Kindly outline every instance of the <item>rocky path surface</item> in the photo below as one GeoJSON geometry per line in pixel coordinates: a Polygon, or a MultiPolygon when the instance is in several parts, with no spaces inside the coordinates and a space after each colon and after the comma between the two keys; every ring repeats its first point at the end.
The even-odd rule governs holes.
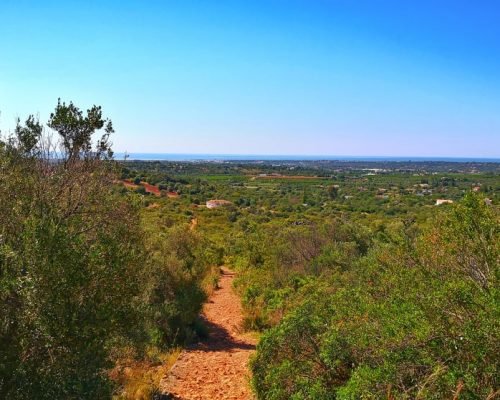
{"type": "Polygon", "coordinates": [[[248,360],[255,347],[255,340],[248,335],[239,333],[242,320],[242,312],[239,299],[232,289],[234,273],[223,267],[218,287],[205,305],[202,315],[209,330],[209,338],[184,350],[169,373],[163,380],[161,384],[163,392],[173,399],[184,400],[197,400],[222,399],[245,400],[253,399],[249,385],[248,360]]]}

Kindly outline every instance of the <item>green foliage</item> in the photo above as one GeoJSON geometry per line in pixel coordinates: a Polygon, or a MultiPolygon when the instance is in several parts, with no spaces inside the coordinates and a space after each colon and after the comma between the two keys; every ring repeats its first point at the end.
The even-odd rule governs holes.
{"type": "MultiPolygon", "coordinates": [[[[139,334],[138,315],[134,306],[134,299],[139,293],[137,274],[142,248],[136,207],[126,198],[111,191],[113,173],[110,165],[100,160],[102,154],[90,148],[90,135],[100,124],[98,115],[93,115],[92,120],[79,120],[77,126],[67,125],[64,119],[59,119],[57,129],[66,133],[69,153],[59,163],[47,156],[51,151],[42,135],[41,125],[30,116],[24,126],[17,125],[14,137],[5,142],[0,154],[0,217],[3,221],[0,236],[0,398],[95,398],[109,395],[111,389],[104,372],[110,365],[109,350],[114,342],[135,340],[139,334]],[[88,140],[85,157],[76,147],[88,140]]],[[[57,120],[63,106],[59,104],[52,120],[57,120]]],[[[72,112],[79,113],[73,105],[72,112]]]]}
{"type": "Polygon", "coordinates": [[[254,389],[260,399],[491,398],[498,389],[499,308],[498,279],[499,235],[497,208],[500,189],[497,164],[301,162],[258,163],[248,162],[208,163],[126,162],[119,164],[112,161],[109,137],[114,128],[96,105],[83,114],[76,106],[59,102],[48,124],[60,137],[56,147],[34,116],[17,125],[12,135],[0,141],[0,398],[109,398],[117,387],[109,379],[111,368],[152,353],[157,353],[208,335],[199,313],[208,291],[217,289],[217,266],[228,264],[239,271],[235,286],[242,298],[246,328],[264,332],[252,365],[254,389]],[[203,204],[210,199],[231,200],[232,206],[208,210],[203,204]],[[164,196],[146,195],[143,182],[158,186],[164,196]],[[120,186],[118,177],[141,184],[137,190],[120,186]],[[452,199],[457,204],[434,207],[437,198],[452,199]],[[488,195],[490,206],[481,195],[468,193],[472,188],[488,195]],[[93,135],[102,131],[101,136],[93,146],[93,135]]]}
{"type": "Polygon", "coordinates": [[[236,289],[241,296],[245,315],[244,328],[264,331],[253,365],[254,385],[259,398],[281,399],[362,398],[487,398],[498,388],[495,349],[499,347],[496,334],[498,315],[496,290],[498,269],[498,220],[495,214],[499,191],[498,164],[404,163],[319,162],[225,163],[128,162],[124,164],[132,176],[141,176],[144,181],[167,183],[184,196],[163,200],[157,221],[164,226],[187,225],[191,218],[196,219],[196,232],[209,243],[204,249],[222,249],[224,261],[238,270],[236,289]],[[206,209],[203,205],[208,199],[225,199],[234,203],[230,208],[206,209]],[[467,193],[478,186],[487,192],[493,206],[486,206],[485,199],[467,193]],[[461,203],[436,207],[436,199],[443,198],[457,202],[464,197],[461,203]]]}
{"type": "Polygon", "coordinates": [[[0,398],[17,399],[85,399],[110,398],[116,388],[109,378],[109,371],[122,354],[141,356],[148,344],[165,348],[192,338],[196,333],[204,334],[197,317],[205,297],[202,282],[214,257],[210,251],[205,253],[202,248],[203,242],[194,232],[176,227],[157,235],[144,228],[141,214],[142,202],[132,193],[116,189],[117,169],[111,158],[109,135],[112,131],[111,122],[102,118],[101,107],[92,107],[85,116],[76,106],[59,102],[47,125],[59,134],[61,142],[57,144],[50,135],[45,135],[42,125],[30,115],[24,126],[18,122],[14,135],[0,141],[0,319],[0,398]],[[105,132],[93,147],[92,136],[102,128],[105,132]]]}
{"type": "Polygon", "coordinates": [[[65,159],[70,162],[76,159],[97,157],[102,158],[111,158],[113,154],[111,150],[111,146],[109,142],[109,135],[114,132],[111,120],[102,118],[102,111],[100,106],[94,106],[87,111],[87,115],[85,117],[82,111],[71,102],[67,105],[59,99],[55,111],[51,114],[47,125],[58,133],[62,141],[62,146],[65,159]],[[104,133],[98,141],[95,147],[92,144],[92,134],[104,128],[104,133]]]}
{"type": "Polygon", "coordinates": [[[144,290],[144,297],[143,304],[147,306],[145,311],[148,316],[148,328],[154,344],[161,347],[169,347],[190,340],[196,332],[197,318],[206,295],[202,287],[202,282],[207,272],[208,261],[202,247],[203,243],[195,233],[184,227],[178,226],[168,229],[160,234],[150,235],[147,246],[150,259],[146,262],[142,286],[144,290]]]}
{"type": "Polygon", "coordinates": [[[499,318],[498,296],[499,254],[498,219],[479,196],[470,195],[441,218],[438,224],[417,237],[410,247],[406,243],[377,246],[349,267],[323,274],[300,288],[294,296],[294,306],[279,323],[263,336],[252,364],[254,386],[259,399],[326,399],[399,398],[445,399],[460,394],[460,398],[486,398],[498,390],[498,346],[499,318]]]}
{"type": "Polygon", "coordinates": [[[316,277],[328,271],[345,270],[358,258],[366,253],[370,242],[368,232],[360,226],[347,223],[339,218],[321,224],[295,225],[285,228],[270,229],[269,236],[265,237],[260,231],[252,235],[245,235],[236,256],[242,273],[236,284],[242,296],[243,305],[247,313],[246,325],[253,329],[260,329],[271,326],[281,319],[293,305],[295,294],[303,286],[307,284],[312,277],[316,277]]]}

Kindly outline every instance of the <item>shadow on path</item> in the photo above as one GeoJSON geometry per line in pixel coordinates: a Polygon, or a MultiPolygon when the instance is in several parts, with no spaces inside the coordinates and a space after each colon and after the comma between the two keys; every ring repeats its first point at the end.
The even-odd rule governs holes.
{"type": "Polygon", "coordinates": [[[207,339],[199,341],[198,343],[186,347],[191,350],[196,350],[209,352],[214,351],[218,352],[223,351],[230,352],[236,350],[255,350],[256,346],[253,344],[243,342],[245,341],[240,341],[231,336],[227,329],[222,326],[211,321],[204,317],[201,317],[202,321],[208,329],[209,333],[209,337],[207,339]]]}
{"type": "Polygon", "coordinates": [[[241,334],[239,328],[242,324],[243,314],[239,297],[233,292],[232,284],[235,274],[226,268],[221,268],[219,287],[205,304],[200,317],[208,332],[207,338],[187,346],[181,354],[170,371],[162,380],[160,386],[163,393],[156,396],[154,400],[207,400],[214,399],[249,400],[254,398],[249,385],[249,374],[248,365],[249,359],[255,348],[256,339],[248,335],[241,334]]]}

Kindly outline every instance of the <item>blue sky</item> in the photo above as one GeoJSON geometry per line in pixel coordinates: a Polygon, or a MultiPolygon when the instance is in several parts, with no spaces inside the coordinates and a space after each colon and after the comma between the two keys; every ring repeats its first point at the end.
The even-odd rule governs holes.
{"type": "Polygon", "coordinates": [[[98,103],[113,120],[117,132],[113,139],[116,151],[185,153],[434,156],[500,157],[500,3],[496,1],[429,0],[411,1],[258,0],[234,1],[219,0],[107,1],[46,1],[0,0],[0,127],[4,133],[13,127],[15,118],[37,112],[45,122],[58,97],[85,108],[98,103]]]}

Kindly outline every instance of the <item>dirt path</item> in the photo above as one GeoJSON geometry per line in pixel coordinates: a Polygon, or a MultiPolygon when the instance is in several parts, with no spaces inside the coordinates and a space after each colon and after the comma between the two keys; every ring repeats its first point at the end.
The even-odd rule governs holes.
{"type": "Polygon", "coordinates": [[[242,312],[239,299],[232,289],[234,274],[223,268],[219,283],[219,289],[214,292],[209,301],[204,305],[203,317],[209,330],[209,338],[184,350],[168,375],[163,380],[161,385],[164,393],[170,394],[172,399],[193,400],[225,399],[242,400],[252,399],[249,383],[248,361],[251,354],[254,350],[256,341],[247,335],[239,333],[242,320],[242,312]]]}

